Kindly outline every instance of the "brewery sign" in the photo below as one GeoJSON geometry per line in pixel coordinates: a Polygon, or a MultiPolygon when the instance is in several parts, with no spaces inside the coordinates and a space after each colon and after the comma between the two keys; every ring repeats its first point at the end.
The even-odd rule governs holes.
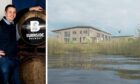
{"type": "Polygon", "coordinates": [[[45,14],[41,12],[33,11],[29,11],[31,12],[26,13],[21,19],[19,23],[19,33],[24,42],[31,45],[39,45],[44,43],[45,41],[45,33],[46,29],[45,22],[45,14]]]}

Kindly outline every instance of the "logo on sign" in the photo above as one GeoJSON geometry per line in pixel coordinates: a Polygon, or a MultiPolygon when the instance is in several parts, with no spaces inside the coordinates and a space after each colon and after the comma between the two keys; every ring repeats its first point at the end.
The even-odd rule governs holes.
{"type": "Polygon", "coordinates": [[[40,29],[39,25],[39,21],[30,21],[30,29],[31,27],[30,31],[33,32],[38,32],[40,29]]]}

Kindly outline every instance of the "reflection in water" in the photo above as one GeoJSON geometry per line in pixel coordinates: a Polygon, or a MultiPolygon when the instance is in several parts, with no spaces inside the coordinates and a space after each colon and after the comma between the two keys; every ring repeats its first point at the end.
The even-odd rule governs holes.
{"type": "MultiPolygon", "coordinates": [[[[135,81],[131,83],[137,84],[139,84],[140,83],[139,78],[140,80],[140,65],[139,67],[140,62],[140,58],[136,57],[135,58],[129,57],[118,55],[93,55],[95,56],[91,55],[81,55],[77,54],[75,55],[58,56],[49,56],[48,61],[49,70],[53,69],[57,70],[62,69],[77,70],[94,71],[94,73],[93,71],[94,74],[96,69],[97,71],[106,73],[111,74],[108,76],[113,76],[113,75],[118,77],[118,81],[120,80],[119,78],[123,79],[127,79],[135,81]],[[108,73],[108,71],[113,71],[113,74],[108,73]],[[137,80],[137,83],[136,82],[135,80],[137,80]]],[[[114,83],[112,84],[116,84],[118,83],[114,83]]],[[[98,83],[101,84],[103,83],[98,83]]]]}
{"type": "Polygon", "coordinates": [[[138,70],[120,70],[116,71],[119,73],[117,73],[120,77],[128,79],[140,79],[140,69],[138,70]]]}

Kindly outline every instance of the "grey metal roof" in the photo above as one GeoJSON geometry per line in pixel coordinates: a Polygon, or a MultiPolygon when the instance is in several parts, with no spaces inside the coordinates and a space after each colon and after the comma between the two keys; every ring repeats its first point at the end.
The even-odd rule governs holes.
{"type": "Polygon", "coordinates": [[[51,32],[55,32],[59,31],[72,29],[79,28],[89,28],[93,29],[97,31],[103,32],[111,35],[110,33],[103,31],[91,26],[77,26],[73,27],[65,28],[54,30],[51,32]]]}
{"type": "Polygon", "coordinates": [[[112,36],[112,38],[123,38],[130,37],[134,37],[134,35],[127,35],[125,36],[112,36]]]}

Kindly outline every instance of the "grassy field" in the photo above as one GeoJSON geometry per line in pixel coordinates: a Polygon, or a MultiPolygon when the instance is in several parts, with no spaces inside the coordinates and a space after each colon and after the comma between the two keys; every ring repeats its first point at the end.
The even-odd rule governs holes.
{"type": "Polygon", "coordinates": [[[128,40],[120,39],[116,39],[107,41],[103,41],[96,43],[94,43],[80,44],[76,43],[66,44],[62,42],[60,42],[55,39],[53,39],[49,38],[48,41],[48,52],[49,56],[52,55],[50,56],[55,55],[64,55],[70,53],[74,53],[89,54],[112,54],[119,55],[134,56],[140,56],[140,40],[138,39],[132,39],[130,40],[126,39],[128,40]]]}

